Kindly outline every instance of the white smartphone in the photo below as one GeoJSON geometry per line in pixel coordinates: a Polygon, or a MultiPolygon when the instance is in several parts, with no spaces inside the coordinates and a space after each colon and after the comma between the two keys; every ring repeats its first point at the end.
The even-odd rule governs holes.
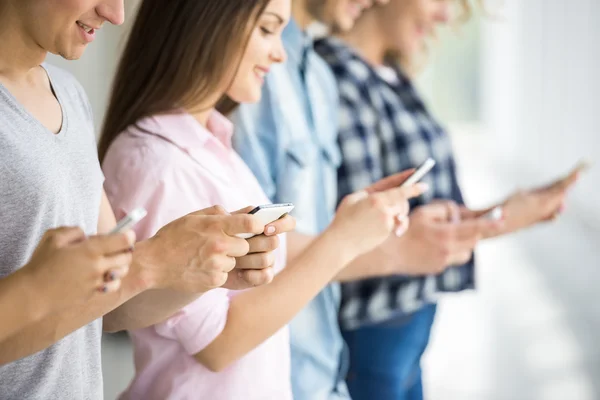
{"type": "MultiPolygon", "coordinates": [[[[248,213],[253,214],[259,218],[261,223],[265,226],[285,216],[289,213],[294,209],[294,205],[291,203],[282,203],[278,204],[274,204],[262,205],[255,208],[248,213]]],[[[248,239],[257,235],[249,233],[235,235],[239,238],[248,239]]]]}
{"type": "Polygon", "coordinates": [[[135,209],[132,211],[119,221],[113,230],[110,231],[109,234],[115,234],[125,232],[131,228],[147,215],[147,211],[143,208],[140,207],[135,209]]]}
{"type": "Polygon", "coordinates": [[[399,187],[404,187],[416,184],[418,182],[435,166],[436,162],[431,158],[429,158],[419,166],[414,173],[407,178],[399,187]]]}
{"type": "Polygon", "coordinates": [[[482,218],[493,221],[500,221],[503,217],[503,210],[502,206],[496,206],[488,212],[482,216],[482,218]]]}

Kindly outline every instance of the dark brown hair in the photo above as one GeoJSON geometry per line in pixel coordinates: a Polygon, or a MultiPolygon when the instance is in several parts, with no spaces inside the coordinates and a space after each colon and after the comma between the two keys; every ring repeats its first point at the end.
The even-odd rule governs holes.
{"type": "MultiPolygon", "coordinates": [[[[141,4],[117,70],[99,144],[99,157],[102,162],[111,144],[122,131],[142,118],[152,115],[169,112],[177,108],[189,109],[198,106],[200,102],[212,96],[233,80],[233,76],[226,76],[232,65],[238,66],[252,29],[270,0],[143,0],[141,4]]],[[[219,101],[220,105],[229,103],[226,97],[219,101]]]]}

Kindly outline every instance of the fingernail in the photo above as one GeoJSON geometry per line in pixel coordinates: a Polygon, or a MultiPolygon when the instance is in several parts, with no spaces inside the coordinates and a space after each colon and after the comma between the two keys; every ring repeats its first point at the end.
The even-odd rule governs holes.
{"type": "Polygon", "coordinates": [[[559,209],[559,213],[563,213],[566,209],[566,204],[563,203],[563,205],[562,203],[559,209]]]}
{"type": "Polygon", "coordinates": [[[267,234],[271,234],[275,233],[276,229],[274,226],[268,226],[265,233],[267,234]]]}
{"type": "Polygon", "coordinates": [[[429,191],[430,187],[429,184],[421,182],[422,183],[418,183],[418,186],[421,192],[425,193],[425,192],[429,191]]]}

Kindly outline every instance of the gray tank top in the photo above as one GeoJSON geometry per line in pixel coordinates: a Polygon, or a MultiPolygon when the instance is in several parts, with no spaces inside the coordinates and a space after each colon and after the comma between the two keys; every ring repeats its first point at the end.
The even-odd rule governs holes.
{"type": "MultiPolygon", "coordinates": [[[[71,75],[55,67],[43,65],[48,73],[54,91],[62,107],[63,119],[61,131],[57,134],[52,133],[24,109],[0,83],[0,278],[12,273],[27,262],[45,231],[58,226],[79,226],[88,234],[94,234],[97,228],[103,179],[96,152],[91,109],[83,89],[71,75]]],[[[0,367],[0,400],[94,399],[99,400],[103,398],[100,348],[101,342],[101,320],[99,319],[71,334],[49,348],[13,363],[0,367]]]]}

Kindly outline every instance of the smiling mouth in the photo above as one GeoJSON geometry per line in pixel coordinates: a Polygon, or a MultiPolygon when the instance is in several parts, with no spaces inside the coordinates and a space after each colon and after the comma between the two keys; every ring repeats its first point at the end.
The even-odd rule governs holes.
{"type": "Polygon", "coordinates": [[[78,21],[77,23],[79,27],[81,27],[85,32],[89,34],[93,34],[95,30],[95,29],[84,24],[78,21]]]}

